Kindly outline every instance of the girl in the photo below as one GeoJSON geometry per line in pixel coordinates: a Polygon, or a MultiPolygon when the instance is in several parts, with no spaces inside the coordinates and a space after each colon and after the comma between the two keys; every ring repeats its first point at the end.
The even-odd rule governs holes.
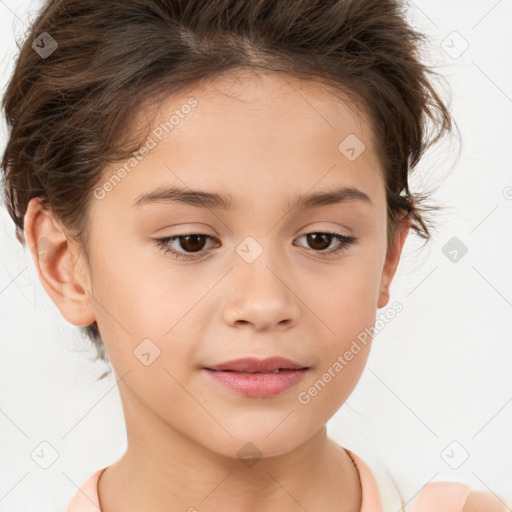
{"type": "Polygon", "coordinates": [[[410,229],[426,240],[430,239],[421,198],[410,193],[407,180],[426,149],[451,129],[451,116],[429,81],[428,70],[417,58],[421,35],[407,25],[400,2],[389,0],[53,0],[46,3],[22,49],[2,104],[11,131],[3,159],[6,203],[21,242],[30,246],[41,283],[66,320],[84,329],[115,373],[125,416],[129,447],[121,459],[93,474],[74,495],[67,512],[196,510],[368,512],[408,509],[416,512],[504,510],[493,495],[474,491],[459,482],[428,483],[408,504],[387,474],[327,437],[326,424],[354,390],[368,358],[376,310],[389,304],[389,289],[410,229]],[[429,139],[426,128],[430,119],[438,130],[429,139]]]}

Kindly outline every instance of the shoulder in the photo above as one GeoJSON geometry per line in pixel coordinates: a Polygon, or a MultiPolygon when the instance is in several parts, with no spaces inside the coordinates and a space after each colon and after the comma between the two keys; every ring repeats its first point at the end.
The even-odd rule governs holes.
{"type": "Polygon", "coordinates": [[[428,510],[437,510],[442,507],[450,512],[505,512],[509,510],[505,504],[496,496],[488,492],[472,490],[467,484],[456,482],[441,481],[443,482],[432,482],[424,486],[421,490],[417,498],[413,512],[424,512],[428,510]]]}
{"type": "Polygon", "coordinates": [[[98,494],[98,483],[102,472],[107,468],[105,467],[93,473],[80,487],[73,496],[71,501],[68,505],[66,512],[101,512],[98,494]]]}
{"type": "Polygon", "coordinates": [[[482,491],[471,491],[467,497],[466,501],[463,508],[463,512],[504,512],[510,509],[497,497],[490,493],[482,491]]]}

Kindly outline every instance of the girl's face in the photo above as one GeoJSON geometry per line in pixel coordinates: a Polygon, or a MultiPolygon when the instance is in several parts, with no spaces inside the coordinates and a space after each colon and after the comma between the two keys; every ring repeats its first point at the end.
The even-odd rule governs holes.
{"type": "MultiPolygon", "coordinates": [[[[173,433],[221,455],[235,458],[241,449],[266,456],[283,454],[315,435],[351,394],[362,373],[371,345],[367,330],[375,324],[376,310],[388,304],[387,289],[396,270],[409,225],[405,220],[395,232],[396,247],[386,252],[386,200],[382,172],[367,122],[318,83],[301,81],[285,74],[242,74],[224,76],[166,100],[158,114],[146,146],[135,159],[109,167],[98,185],[90,210],[90,275],[83,265],[75,267],[75,278],[83,287],[84,312],[96,320],[119,383],[129,440],[173,433]],[[248,396],[219,382],[207,367],[247,356],[260,359],[280,355],[308,368],[295,385],[269,397],[248,396]],[[331,198],[298,202],[299,196],[333,194],[331,198]],[[182,236],[159,244],[156,240],[182,236]],[[320,233],[339,233],[342,239],[320,233]],[[167,248],[187,259],[177,259],[167,248]]],[[[251,378],[282,379],[273,375],[251,378]]],[[[142,116],[132,119],[136,128],[142,116]]]]}

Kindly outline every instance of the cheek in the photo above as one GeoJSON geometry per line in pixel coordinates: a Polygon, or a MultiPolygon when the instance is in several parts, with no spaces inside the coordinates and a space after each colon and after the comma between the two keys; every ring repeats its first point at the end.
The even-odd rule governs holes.
{"type": "Polygon", "coordinates": [[[334,333],[325,334],[319,342],[318,348],[319,356],[315,371],[308,380],[298,390],[298,401],[301,407],[309,406],[315,410],[314,416],[322,417],[326,422],[344,404],[356,386],[366,365],[372,342],[372,327],[375,321],[375,311],[370,307],[362,307],[360,303],[340,301],[340,305],[333,313],[331,327],[334,333]]]}
{"type": "Polygon", "coordinates": [[[174,287],[166,286],[147,265],[140,267],[135,262],[132,270],[125,260],[117,260],[119,264],[102,266],[96,273],[98,304],[96,308],[97,321],[112,365],[116,372],[117,380],[121,379],[120,392],[128,396],[126,403],[141,403],[170,422],[173,410],[182,410],[194,417],[201,417],[201,411],[197,410],[180,383],[186,384],[189,372],[197,360],[195,339],[199,339],[199,327],[191,321],[193,313],[186,314],[196,301],[189,300],[176,290],[181,290],[184,284],[174,282],[174,287]]]}
{"type": "Polygon", "coordinates": [[[98,315],[105,325],[114,323],[124,334],[136,331],[146,337],[160,337],[169,330],[175,321],[173,311],[180,308],[186,300],[187,290],[191,289],[180,282],[180,276],[177,271],[174,276],[161,267],[161,263],[151,251],[132,248],[126,245],[120,246],[110,239],[105,243],[98,243],[99,250],[94,254],[93,267],[93,280],[94,296],[98,301],[95,305],[98,315]]]}
{"type": "Polygon", "coordinates": [[[342,266],[332,268],[329,278],[324,277],[318,281],[316,287],[312,286],[308,289],[317,291],[308,293],[308,300],[312,304],[316,304],[316,310],[325,327],[326,339],[332,338],[334,343],[338,345],[350,335],[355,335],[369,325],[375,320],[380,284],[381,267],[378,255],[374,257],[364,255],[362,251],[352,255],[344,261],[342,266]],[[323,284],[318,286],[319,281],[323,284]]]}
{"type": "Polygon", "coordinates": [[[346,260],[346,266],[333,274],[315,294],[309,294],[308,299],[313,304],[317,304],[321,336],[316,337],[318,344],[315,348],[319,362],[317,371],[310,381],[299,389],[307,393],[305,401],[311,400],[328,415],[335,412],[346,400],[356,385],[363,371],[370,351],[373,328],[376,318],[376,309],[380,279],[380,263],[378,258],[367,258],[363,256],[350,261],[346,260]]]}
{"type": "Polygon", "coordinates": [[[161,263],[148,264],[147,253],[138,255],[134,252],[118,253],[116,258],[105,258],[109,251],[104,248],[94,266],[93,281],[97,321],[111,362],[121,376],[128,370],[143,388],[147,387],[148,394],[153,389],[168,389],[171,373],[181,382],[186,376],[187,368],[197,363],[197,352],[201,333],[206,329],[202,318],[206,319],[207,315],[197,315],[202,308],[201,297],[206,294],[211,284],[199,282],[194,286],[189,274],[177,270],[171,273],[168,266],[161,267],[161,263]]]}

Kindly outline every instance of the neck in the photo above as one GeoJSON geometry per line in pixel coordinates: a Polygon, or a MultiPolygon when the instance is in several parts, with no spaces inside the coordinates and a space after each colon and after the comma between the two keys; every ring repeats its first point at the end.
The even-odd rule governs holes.
{"type": "Polygon", "coordinates": [[[287,511],[307,510],[311,512],[337,512],[361,510],[361,491],[358,473],[350,458],[343,448],[327,437],[325,426],[302,444],[279,456],[255,458],[251,461],[229,457],[216,453],[197,443],[188,436],[171,428],[153,415],[125,407],[125,419],[127,427],[128,447],[123,457],[109,467],[102,473],[98,486],[101,512],[150,510],[154,512],[177,510],[200,512],[229,509],[247,512],[287,511]]]}

